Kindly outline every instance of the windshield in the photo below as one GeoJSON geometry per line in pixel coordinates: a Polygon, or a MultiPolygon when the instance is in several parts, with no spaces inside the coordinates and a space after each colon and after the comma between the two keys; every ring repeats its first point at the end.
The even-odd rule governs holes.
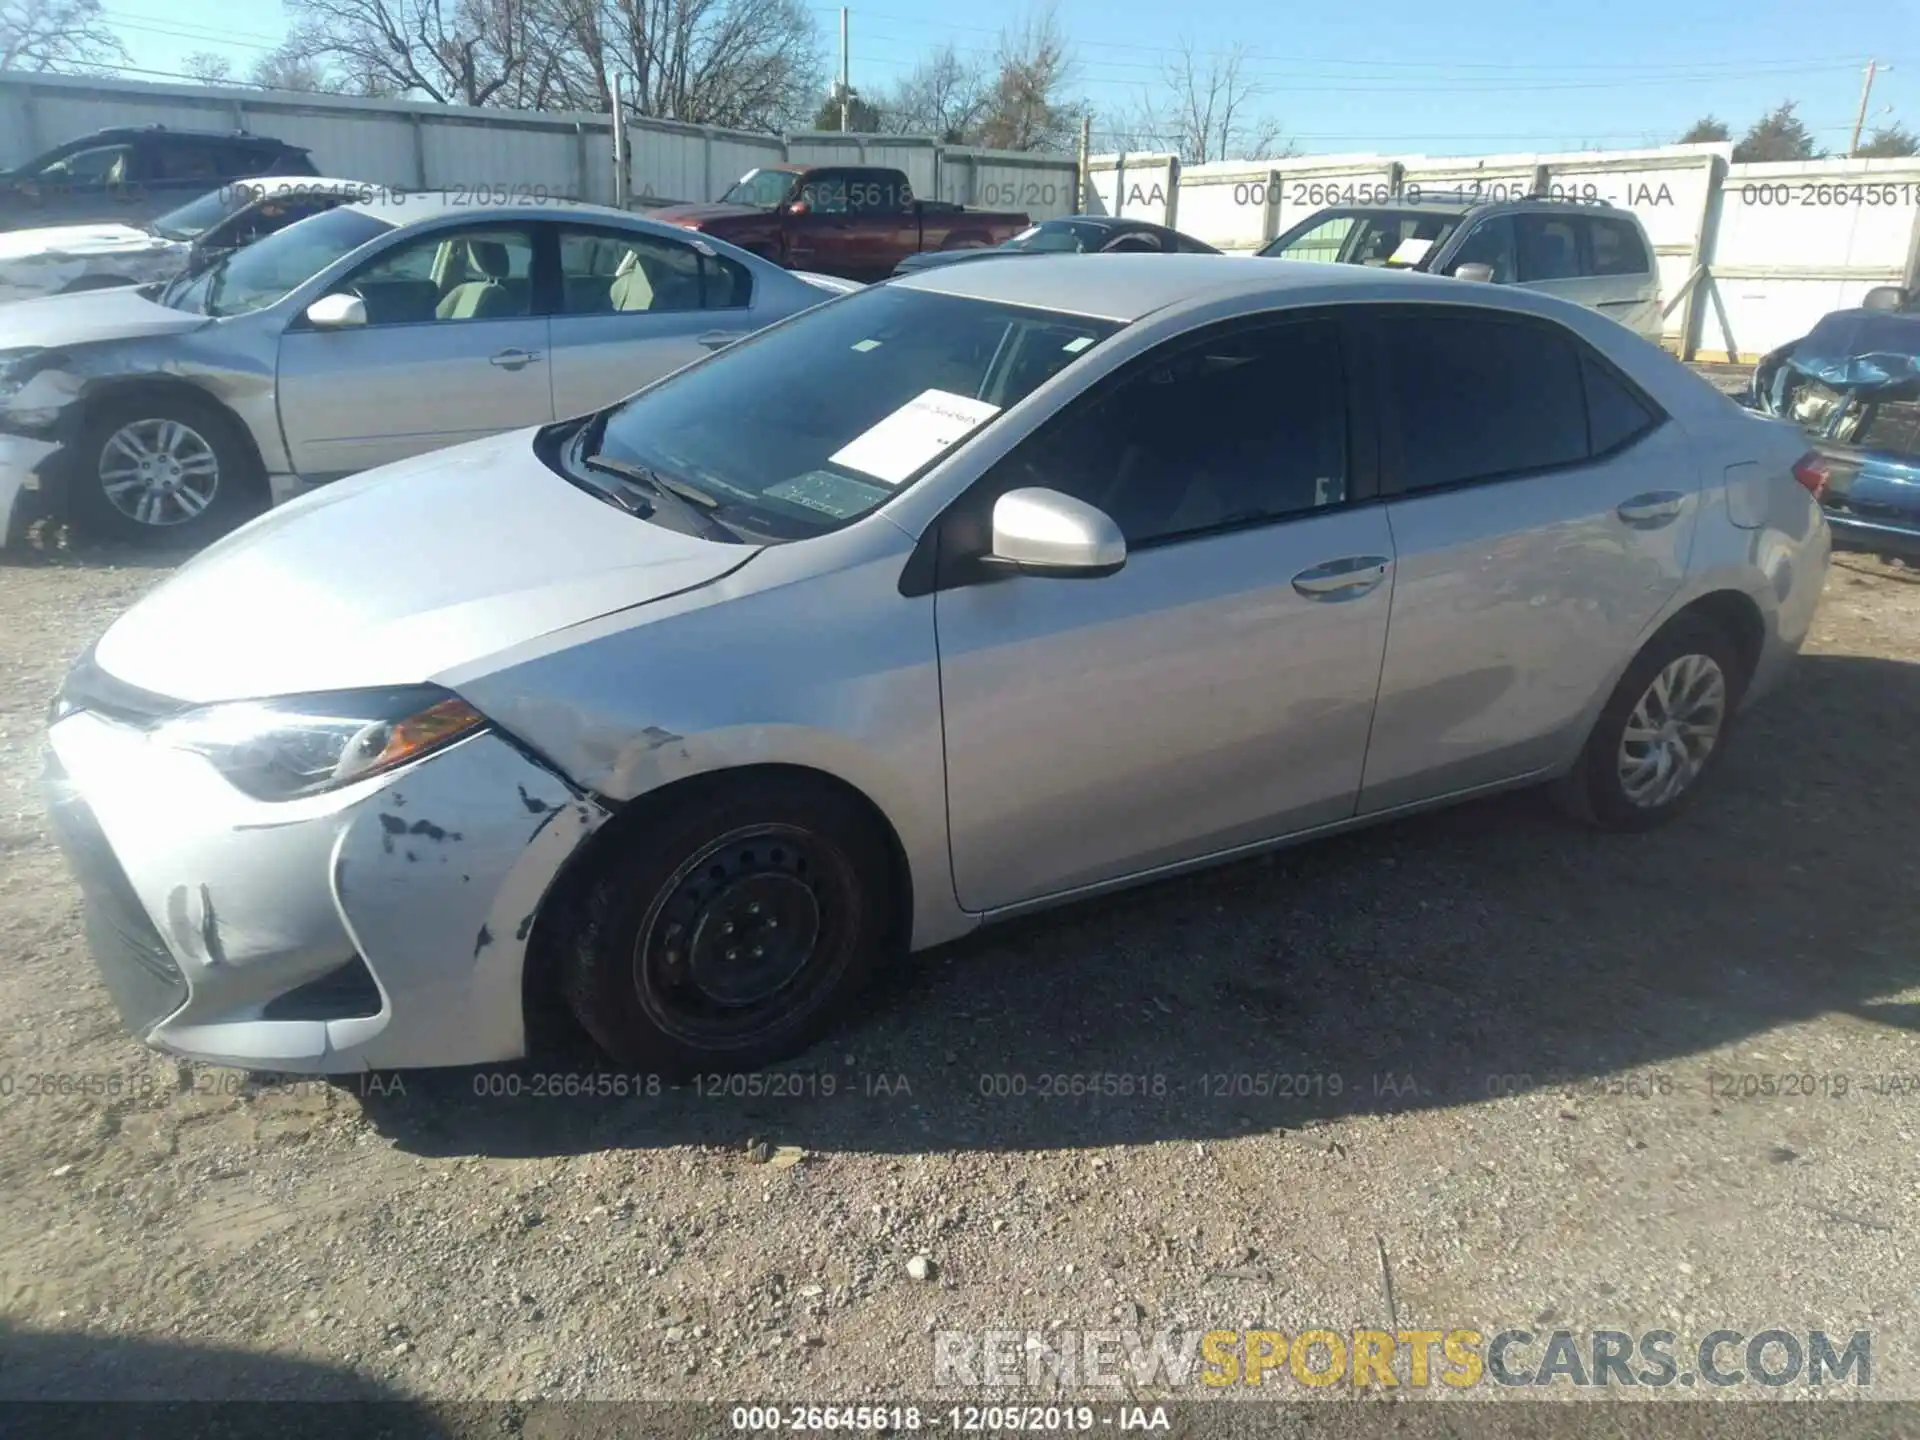
{"type": "Polygon", "coordinates": [[[1005,248],[1024,251],[1082,253],[1097,247],[1103,237],[1100,227],[1065,221],[1048,221],[1028,229],[1007,242],[1005,248]]]}
{"type": "Polygon", "coordinates": [[[1441,213],[1409,211],[1324,211],[1309,217],[1271,242],[1258,253],[1262,256],[1397,268],[1416,268],[1443,244],[1460,223],[1460,216],[1441,213]]]}
{"type": "Polygon", "coordinates": [[[762,169],[755,169],[734,184],[721,198],[721,202],[770,210],[776,208],[792,189],[795,178],[793,172],[762,169]]]}
{"type": "Polygon", "coordinates": [[[242,249],[230,253],[202,272],[182,276],[160,295],[161,302],[183,310],[215,317],[247,313],[271,305],[330,265],[395,227],[358,211],[338,208],[293,224],[242,249]]]}
{"type": "Polygon", "coordinates": [[[151,223],[152,230],[164,238],[183,241],[195,238],[251,201],[255,193],[242,185],[225,185],[211,191],[161,216],[151,223]]]}
{"type": "Polygon", "coordinates": [[[1111,322],[891,286],[878,286],[824,305],[690,368],[603,413],[598,453],[699,487],[720,502],[713,515],[738,531],[779,542],[833,531],[884,503],[978,429],[1121,328],[1111,322]]]}

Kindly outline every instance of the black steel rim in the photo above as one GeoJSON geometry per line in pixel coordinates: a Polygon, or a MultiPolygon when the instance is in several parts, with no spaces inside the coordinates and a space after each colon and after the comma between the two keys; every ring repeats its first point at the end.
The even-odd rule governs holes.
{"type": "Polygon", "coordinates": [[[670,1037],[703,1048],[744,1048],[809,1011],[834,986],[848,963],[855,920],[853,879],[837,849],[801,826],[765,825],[733,831],[707,844],[679,867],[654,898],[642,922],[634,951],[634,982],[639,1003],[650,1020],[670,1037]]]}

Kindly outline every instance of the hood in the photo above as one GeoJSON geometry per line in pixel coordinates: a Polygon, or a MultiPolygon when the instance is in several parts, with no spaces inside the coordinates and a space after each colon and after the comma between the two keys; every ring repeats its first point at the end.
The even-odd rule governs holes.
{"type": "Polygon", "coordinates": [[[123,615],[98,642],[95,660],[110,675],[144,689],[194,703],[423,682],[549,632],[708,583],[749,562],[759,547],[708,542],[630,516],[555,475],[533,452],[534,431],[526,430],[454,447],[328,485],[252,522],[203,552],[123,615]]]}
{"type": "Polygon", "coordinates": [[[755,217],[773,220],[777,212],[748,206],[717,203],[680,204],[643,212],[645,217],[666,223],[692,227],[710,221],[742,217],[755,217]]]}
{"type": "Polygon", "coordinates": [[[108,223],[19,230],[0,234],[0,264],[32,258],[82,258],[131,252],[164,251],[178,247],[178,243],[129,226],[108,223]]]}
{"type": "Polygon", "coordinates": [[[88,342],[133,339],[157,335],[186,333],[213,323],[208,317],[158,305],[134,288],[115,288],[64,295],[45,296],[12,302],[0,311],[0,349],[64,347],[88,342]]]}
{"type": "Polygon", "coordinates": [[[1920,392],[1920,314],[1855,309],[1830,313],[1788,351],[1783,362],[1795,372],[1835,390],[1884,399],[1910,399],[1920,392]]]}

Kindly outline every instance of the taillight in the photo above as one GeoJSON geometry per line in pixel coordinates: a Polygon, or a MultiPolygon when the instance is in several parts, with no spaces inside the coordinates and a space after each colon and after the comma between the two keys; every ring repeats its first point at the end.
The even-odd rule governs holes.
{"type": "Polygon", "coordinates": [[[1818,452],[1809,451],[1793,465],[1792,472],[1795,479],[1817,500],[1823,497],[1831,477],[1831,471],[1827,462],[1818,452]]]}

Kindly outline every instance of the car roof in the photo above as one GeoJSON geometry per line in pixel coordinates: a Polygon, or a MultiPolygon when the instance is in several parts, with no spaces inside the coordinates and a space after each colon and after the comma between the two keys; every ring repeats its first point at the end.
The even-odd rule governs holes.
{"type": "MultiPolygon", "coordinates": [[[[1235,298],[1281,304],[1311,296],[1315,302],[1380,298],[1384,288],[1388,298],[1460,300],[1470,282],[1407,271],[1309,261],[1277,262],[1257,257],[1182,253],[1171,255],[1057,255],[983,258],[972,263],[931,268],[888,281],[895,286],[1130,323],[1171,305],[1235,298]]],[[[1475,287],[1474,300],[1502,307],[1504,293],[1500,287],[1475,287]]]]}
{"type": "Polygon", "coordinates": [[[105,127],[80,138],[86,140],[130,139],[146,136],[166,136],[253,146],[270,145],[306,153],[305,147],[294,146],[276,138],[242,130],[221,130],[178,128],[155,124],[105,127]]]}
{"type": "MultiPolygon", "coordinates": [[[[496,217],[532,218],[562,210],[571,218],[615,219],[658,227],[661,232],[688,238],[689,232],[679,227],[669,226],[614,207],[540,194],[532,187],[501,186],[502,192],[527,191],[525,199],[494,204],[475,201],[474,191],[450,190],[410,190],[377,186],[374,197],[342,208],[358,211],[397,227],[427,221],[455,212],[496,217]]],[[[363,185],[369,182],[343,182],[363,185]]]]}
{"type": "Polygon", "coordinates": [[[1514,196],[1499,198],[1443,192],[1419,197],[1324,206],[1324,210],[1358,214],[1379,213],[1424,213],[1447,216],[1463,216],[1475,211],[1505,207],[1632,217],[1632,212],[1602,201],[1550,196],[1514,196]]]}
{"type": "Polygon", "coordinates": [[[263,192],[261,198],[291,190],[297,190],[303,193],[328,193],[334,191],[349,193],[370,192],[378,187],[367,181],[338,177],[274,173],[239,177],[218,188],[230,189],[242,186],[257,187],[263,192]]]}
{"type": "Polygon", "coordinates": [[[466,217],[485,222],[569,220],[579,222],[609,224],[708,250],[757,269],[763,278],[769,270],[785,276],[792,273],[773,262],[715,236],[706,235],[623,209],[560,197],[530,198],[517,203],[475,204],[469,191],[384,191],[369,201],[341,205],[337,212],[358,212],[399,229],[454,217],[466,217]]]}

